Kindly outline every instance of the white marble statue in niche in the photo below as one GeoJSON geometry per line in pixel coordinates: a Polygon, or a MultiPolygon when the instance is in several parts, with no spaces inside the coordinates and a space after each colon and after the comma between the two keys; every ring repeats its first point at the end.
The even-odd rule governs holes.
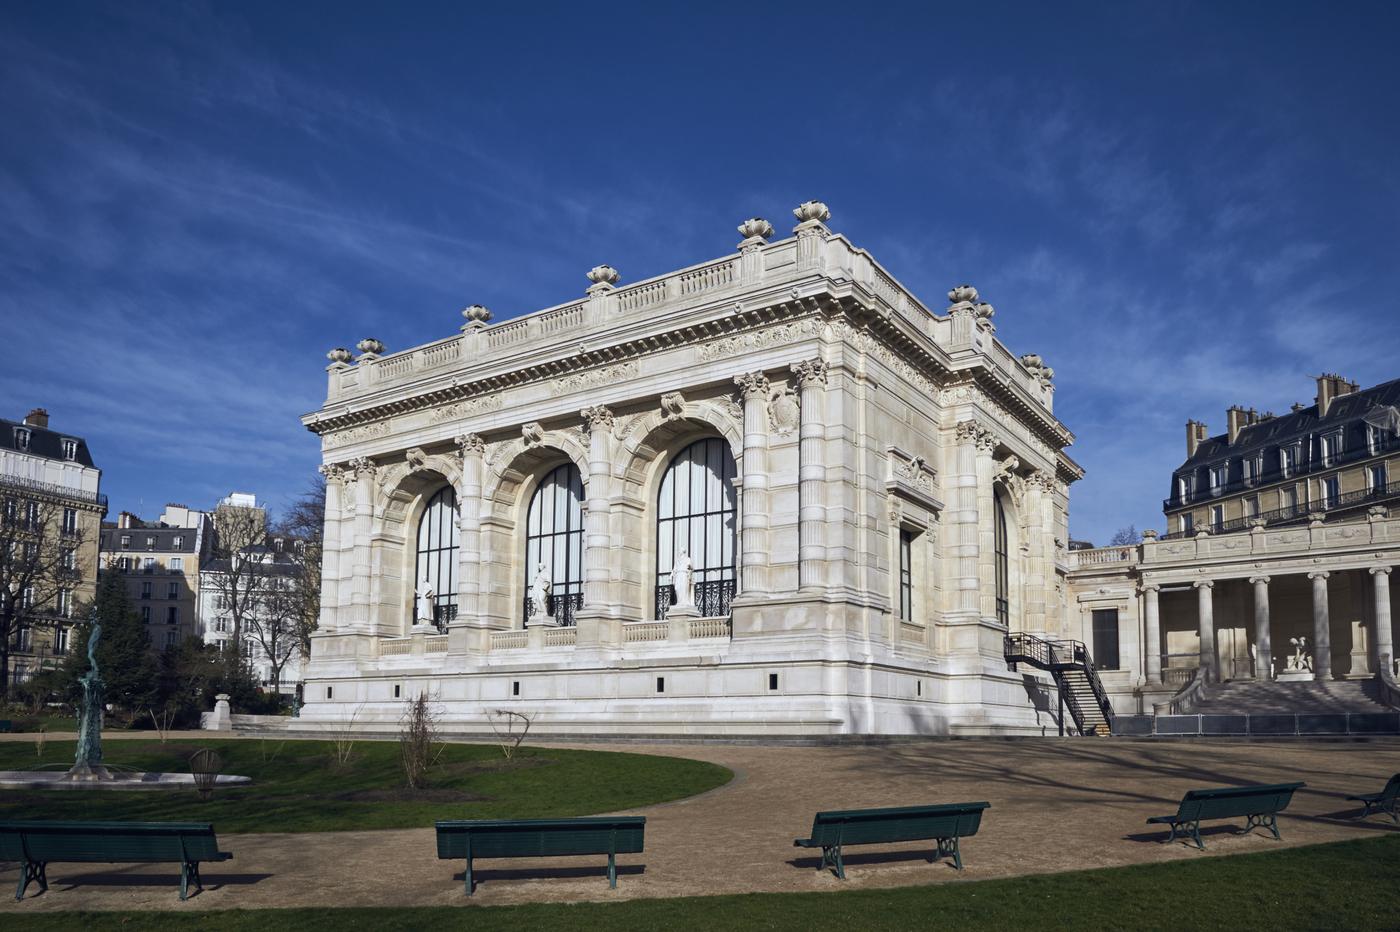
{"type": "Polygon", "coordinates": [[[530,607],[529,620],[533,623],[544,623],[548,620],[549,614],[548,596],[552,585],[549,571],[544,563],[540,561],[537,565],[536,572],[530,584],[529,591],[530,607]]]}

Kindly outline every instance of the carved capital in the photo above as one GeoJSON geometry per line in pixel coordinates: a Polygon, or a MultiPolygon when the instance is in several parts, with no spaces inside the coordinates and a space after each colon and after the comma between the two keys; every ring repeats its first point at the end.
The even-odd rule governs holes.
{"type": "Polygon", "coordinates": [[[1390,575],[1393,568],[1389,566],[1377,566],[1369,569],[1369,572],[1373,575],[1390,575]]]}
{"type": "Polygon", "coordinates": [[[1150,593],[1155,594],[1159,592],[1161,588],[1159,584],[1144,584],[1139,587],[1139,593],[1146,594],[1150,593]]]}
{"type": "Polygon", "coordinates": [[[366,457],[356,457],[346,464],[347,473],[352,475],[356,478],[372,478],[376,471],[376,467],[374,463],[366,457]]]}
{"type": "Polygon", "coordinates": [[[317,469],[321,476],[328,482],[337,482],[341,480],[345,473],[344,467],[334,464],[323,464],[317,467],[317,469]]]}
{"type": "Polygon", "coordinates": [[[471,455],[480,456],[485,454],[485,441],[480,435],[473,433],[456,436],[454,441],[463,457],[471,455]]]}
{"type": "Polygon", "coordinates": [[[1212,580],[1198,580],[1192,583],[1194,588],[1201,589],[1211,589],[1216,583],[1212,580]]]}
{"type": "Polygon", "coordinates": [[[763,372],[751,372],[735,376],[734,381],[741,395],[746,401],[755,398],[767,399],[770,388],[769,381],[763,372]]]}
{"type": "Polygon", "coordinates": [[[1314,580],[1325,580],[1329,578],[1331,574],[1327,571],[1320,570],[1307,573],[1309,579],[1314,580]]]}
{"type": "Polygon", "coordinates": [[[819,358],[791,364],[790,368],[799,387],[804,388],[822,386],[827,385],[827,363],[819,358]]]}
{"type": "Polygon", "coordinates": [[[1249,582],[1254,585],[1263,585],[1267,586],[1272,579],[1266,575],[1259,575],[1257,576],[1253,576],[1249,578],[1249,582]]]}
{"type": "Polygon", "coordinates": [[[998,442],[994,434],[987,427],[977,420],[970,419],[958,422],[956,426],[956,435],[959,443],[968,444],[974,444],[979,451],[990,453],[996,447],[998,442]]]}
{"type": "Polygon", "coordinates": [[[611,431],[614,424],[614,415],[610,409],[601,405],[586,407],[580,411],[580,415],[584,420],[587,431],[611,431]]]}
{"type": "Polygon", "coordinates": [[[1026,488],[1043,493],[1049,493],[1054,491],[1055,479],[1051,474],[1039,469],[1032,469],[1025,477],[1026,488]]]}

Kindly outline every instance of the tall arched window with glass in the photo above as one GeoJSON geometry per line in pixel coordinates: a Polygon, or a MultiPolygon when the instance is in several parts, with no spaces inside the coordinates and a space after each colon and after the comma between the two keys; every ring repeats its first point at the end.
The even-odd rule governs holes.
{"type": "Polygon", "coordinates": [[[434,623],[440,628],[457,617],[458,530],[455,494],[451,486],[447,486],[436,493],[428,502],[418,524],[416,565],[413,585],[416,590],[421,590],[426,579],[434,594],[434,623]]]}
{"type": "Polygon", "coordinates": [[[1009,594],[1010,590],[1009,569],[1009,553],[1007,515],[1001,497],[994,494],[994,537],[995,579],[996,591],[995,595],[996,615],[999,622],[1009,626],[1009,594]]]}
{"type": "Polygon", "coordinates": [[[543,565],[550,586],[544,611],[559,625],[573,625],[576,611],[583,605],[583,487],[579,468],[570,462],[556,468],[546,475],[532,497],[528,513],[525,555],[525,592],[523,618],[531,617],[534,607],[530,596],[531,584],[543,565]]]}
{"type": "Polygon", "coordinates": [[[735,486],[735,463],[728,444],[723,438],[710,438],[693,443],[674,457],[663,476],[658,495],[656,617],[664,618],[675,599],[671,576],[678,557],[683,553],[690,557],[693,572],[695,605],[702,617],[728,616],[735,587],[737,531],[737,498],[735,486]]]}

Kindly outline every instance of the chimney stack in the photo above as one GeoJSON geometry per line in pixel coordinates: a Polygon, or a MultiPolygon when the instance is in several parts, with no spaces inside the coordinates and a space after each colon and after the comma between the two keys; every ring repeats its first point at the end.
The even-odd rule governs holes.
{"type": "Polygon", "coordinates": [[[1316,400],[1319,418],[1326,417],[1332,401],[1339,397],[1354,393],[1358,390],[1359,386],[1354,382],[1344,378],[1334,373],[1325,373],[1316,377],[1317,387],[1317,393],[1316,400]]]}
{"type": "Polygon", "coordinates": [[[1187,435],[1187,458],[1193,456],[1202,441],[1208,439],[1207,426],[1203,423],[1189,419],[1186,425],[1187,435]]]}
{"type": "Polygon", "coordinates": [[[42,408],[33,408],[26,416],[23,423],[28,426],[47,429],[49,424],[49,415],[46,409],[42,408]]]}
{"type": "Polygon", "coordinates": [[[1236,440],[1242,428],[1254,423],[1252,412],[1239,406],[1231,406],[1227,411],[1227,427],[1228,443],[1233,444],[1236,440]]]}

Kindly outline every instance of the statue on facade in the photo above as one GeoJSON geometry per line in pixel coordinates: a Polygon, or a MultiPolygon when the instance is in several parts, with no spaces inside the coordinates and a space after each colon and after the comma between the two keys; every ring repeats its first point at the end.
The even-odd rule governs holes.
{"type": "Polygon", "coordinates": [[[1289,669],[1299,671],[1312,671],[1313,667],[1311,654],[1307,652],[1307,639],[1305,636],[1290,638],[1290,643],[1295,650],[1289,661],[1289,669]]]}
{"type": "Polygon", "coordinates": [[[687,551],[681,550],[676,559],[671,570],[671,582],[675,595],[675,607],[681,609],[694,608],[694,574],[692,561],[687,551]]]}
{"type": "Polygon", "coordinates": [[[416,608],[415,617],[417,623],[430,625],[435,623],[435,588],[427,576],[425,575],[416,592],[416,608]]]}
{"type": "Polygon", "coordinates": [[[529,596],[530,604],[529,618],[533,621],[542,620],[548,616],[548,595],[552,585],[548,569],[544,563],[540,562],[530,584],[529,596]]]}
{"type": "Polygon", "coordinates": [[[100,674],[95,652],[101,633],[101,625],[97,622],[95,608],[89,615],[92,626],[87,648],[91,669],[79,678],[82,694],[79,724],[79,734],[74,766],[69,771],[70,776],[83,779],[110,779],[110,774],[102,763],[101,732],[105,703],[104,682],[100,674]]]}

